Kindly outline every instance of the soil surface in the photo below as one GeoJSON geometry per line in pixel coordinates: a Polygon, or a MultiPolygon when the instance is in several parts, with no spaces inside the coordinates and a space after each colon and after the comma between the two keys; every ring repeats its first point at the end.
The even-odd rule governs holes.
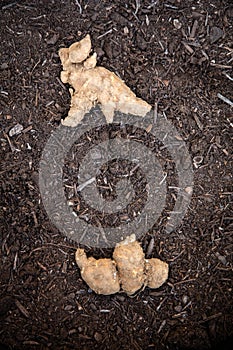
{"type": "MultiPolygon", "coordinates": [[[[19,1],[1,1],[0,20],[1,33],[0,50],[0,163],[1,204],[0,211],[0,345],[1,349],[149,349],[196,349],[227,348],[233,335],[232,270],[233,231],[232,218],[232,124],[233,8],[230,1],[222,0],[114,1],[97,0],[81,1],[19,1]],[[149,103],[175,126],[185,141],[193,161],[194,175],[194,191],[188,211],[181,225],[169,235],[163,230],[167,213],[141,240],[144,251],[151,257],[157,257],[169,263],[170,272],[168,281],[157,290],[145,289],[130,298],[122,293],[110,296],[97,296],[82,280],[73,256],[78,244],[64,237],[50,221],[43,206],[38,185],[39,163],[43,149],[52,131],[56,129],[69,110],[69,90],[60,80],[61,65],[57,51],[84,37],[88,33],[92,36],[93,47],[98,55],[98,63],[120,76],[135,93],[149,103]],[[221,95],[229,99],[226,103],[221,99],[221,95]]],[[[77,213],[85,209],[69,191],[74,183],[75,167],[69,157],[64,172],[64,184],[69,201],[73,198],[77,213]]],[[[118,127],[111,125],[96,134],[95,129],[87,138],[90,144],[83,142],[82,151],[84,155],[94,138],[106,138],[106,131],[114,139],[118,127]]],[[[139,168],[135,176],[137,187],[137,205],[141,208],[146,200],[145,184],[139,168]]],[[[85,247],[88,254],[97,257],[110,257],[112,250],[85,247]]],[[[125,175],[122,167],[113,162],[108,181],[115,187],[114,176],[125,175]]],[[[138,130],[136,137],[146,144],[154,142],[150,135],[141,134],[138,130]]],[[[106,170],[104,166],[98,180],[102,183],[106,170]]],[[[176,174],[171,165],[168,176],[172,179],[176,174]]],[[[107,190],[102,195],[114,197],[115,193],[107,190]]],[[[90,212],[94,223],[98,214],[90,212]]],[[[132,165],[126,164],[127,171],[132,171],[132,165]]],[[[73,151],[78,161],[78,154],[74,146],[73,151]]],[[[172,205],[175,198],[174,192],[171,198],[172,205]]],[[[133,214],[129,212],[129,219],[133,219],[133,214]]],[[[110,224],[103,220],[102,226],[110,224]]],[[[129,129],[128,134],[135,132],[129,129]]]]}

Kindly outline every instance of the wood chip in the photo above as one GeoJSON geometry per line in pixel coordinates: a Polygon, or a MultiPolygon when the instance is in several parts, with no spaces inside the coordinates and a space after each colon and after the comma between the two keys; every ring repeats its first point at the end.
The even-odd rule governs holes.
{"type": "Polygon", "coordinates": [[[214,62],[210,62],[210,66],[216,67],[217,68],[228,69],[232,69],[232,66],[219,64],[214,62]]]}
{"type": "Polygon", "coordinates": [[[17,135],[21,133],[23,129],[23,126],[21,124],[17,124],[12,128],[11,128],[9,132],[9,136],[11,137],[15,135],[17,135]]]}
{"type": "Polygon", "coordinates": [[[29,312],[28,312],[24,306],[17,300],[16,299],[15,304],[23,315],[27,318],[31,317],[30,316],[29,312]]]}
{"type": "Polygon", "coordinates": [[[198,21],[196,20],[195,20],[190,34],[190,38],[193,39],[195,36],[198,25],[198,21]]]}
{"type": "Polygon", "coordinates": [[[219,99],[220,99],[231,106],[232,108],[233,106],[233,102],[219,93],[217,95],[219,99]]]}
{"type": "Polygon", "coordinates": [[[194,50],[186,43],[182,41],[182,43],[186,49],[190,54],[193,54],[194,52],[194,50]]]}
{"type": "Polygon", "coordinates": [[[155,242],[154,238],[151,238],[151,239],[146,252],[146,255],[148,258],[151,254],[153,250],[155,242]]]}
{"type": "Polygon", "coordinates": [[[203,129],[203,125],[197,115],[196,115],[194,112],[193,117],[198,127],[202,132],[203,129]]]}

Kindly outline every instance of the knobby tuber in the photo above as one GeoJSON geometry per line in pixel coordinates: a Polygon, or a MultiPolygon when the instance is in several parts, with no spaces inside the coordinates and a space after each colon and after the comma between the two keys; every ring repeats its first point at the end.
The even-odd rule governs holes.
{"type": "Polygon", "coordinates": [[[93,290],[98,294],[102,294],[106,295],[113,294],[122,290],[129,295],[133,294],[143,286],[147,286],[151,288],[158,288],[168,279],[168,264],[158,259],[146,259],[140,244],[136,239],[135,235],[131,235],[121,242],[116,245],[113,254],[113,259],[96,259],[92,257],[88,258],[87,257],[83,249],[77,249],[75,256],[76,262],[81,271],[81,276],[90,287],[93,290]]]}
{"type": "Polygon", "coordinates": [[[78,265],[81,270],[82,277],[90,287],[94,291],[99,294],[103,294],[107,295],[109,294],[113,294],[119,291],[120,289],[119,279],[116,268],[116,264],[113,260],[109,259],[100,259],[96,260],[95,258],[91,257],[87,259],[87,257],[83,249],[78,249],[76,252],[75,258],[78,265]]]}
{"type": "Polygon", "coordinates": [[[130,235],[132,236],[127,237],[125,241],[117,244],[113,253],[113,258],[116,262],[121,282],[122,289],[128,294],[132,294],[142,287],[143,283],[144,285],[145,277],[144,273],[145,257],[143,251],[139,243],[135,239],[135,235],[130,235]]]}
{"type": "Polygon", "coordinates": [[[145,260],[146,278],[146,285],[151,288],[159,288],[165,281],[164,279],[168,277],[168,264],[161,260],[156,258],[150,258],[152,259],[147,259],[145,260]]]}
{"type": "Polygon", "coordinates": [[[71,100],[71,107],[66,118],[61,122],[65,125],[74,127],[77,126],[87,112],[97,103],[99,103],[102,111],[105,116],[108,123],[112,123],[115,109],[123,113],[144,116],[150,111],[151,107],[150,105],[135,95],[117,75],[103,67],[96,67],[97,59],[96,52],[90,56],[91,48],[91,40],[89,35],[86,35],[84,39],[71,45],[69,48],[63,48],[59,50],[59,55],[62,63],[63,69],[61,73],[61,82],[68,83],[74,88],[70,88],[71,100]]]}

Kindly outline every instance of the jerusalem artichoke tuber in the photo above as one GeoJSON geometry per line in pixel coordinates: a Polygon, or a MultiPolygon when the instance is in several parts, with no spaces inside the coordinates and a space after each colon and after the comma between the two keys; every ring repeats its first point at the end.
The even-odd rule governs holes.
{"type": "Polygon", "coordinates": [[[71,95],[71,107],[68,115],[62,123],[67,126],[75,127],[82,119],[85,114],[98,102],[108,123],[112,122],[115,110],[119,110],[123,113],[129,113],[134,115],[145,116],[151,109],[150,105],[135,95],[117,75],[103,67],[96,67],[97,60],[96,53],[89,57],[91,49],[91,40],[88,34],[86,37],[80,41],[71,45],[69,48],[63,48],[59,50],[59,55],[62,63],[63,69],[61,73],[61,82],[68,83],[74,88],[70,89],[71,95]]]}
{"type": "Polygon", "coordinates": [[[102,294],[107,295],[117,293],[120,289],[119,280],[118,275],[116,269],[116,265],[114,261],[110,259],[101,259],[97,260],[93,257],[87,258],[85,253],[83,249],[77,249],[75,256],[76,262],[81,270],[81,276],[89,286],[92,289],[98,294],[102,294]]]}
{"type": "Polygon", "coordinates": [[[158,288],[168,279],[168,264],[158,259],[145,259],[143,251],[140,245],[136,240],[135,235],[131,235],[121,242],[116,245],[113,254],[113,259],[101,259],[97,260],[92,257],[87,258],[83,249],[78,249],[75,256],[77,264],[81,270],[81,276],[91,288],[98,294],[103,294],[107,295],[119,292],[120,288],[129,295],[133,294],[143,286],[148,286],[151,288],[158,288]]]}

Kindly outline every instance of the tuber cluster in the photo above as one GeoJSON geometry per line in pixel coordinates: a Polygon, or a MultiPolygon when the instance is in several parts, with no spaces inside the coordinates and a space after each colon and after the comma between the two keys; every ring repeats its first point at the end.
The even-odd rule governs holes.
{"type": "Polygon", "coordinates": [[[116,293],[121,290],[125,292],[129,295],[133,294],[143,286],[147,286],[151,288],[158,288],[168,279],[168,264],[156,258],[146,259],[142,249],[134,234],[125,239],[125,240],[117,244],[113,253],[113,259],[96,259],[92,257],[87,258],[87,257],[83,249],[77,249],[75,256],[75,260],[81,271],[81,276],[91,289],[97,293],[107,295],[116,293]]]}
{"type": "Polygon", "coordinates": [[[70,88],[71,100],[71,107],[66,118],[62,122],[64,125],[73,127],[77,126],[87,112],[97,103],[99,103],[102,111],[105,116],[108,123],[112,123],[115,109],[123,113],[144,116],[150,111],[151,107],[150,105],[135,95],[117,75],[103,67],[96,67],[97,61],[97,56],[95,52],[90,56],[91,48],[91,42],[90,35],[86,35],[81,41],[74,43],[68,48],[63,48],[59,50],[59,55],[62,63],[63,69],[61,73],[61,82],[68,83],[74,88],[70,88]]]}

